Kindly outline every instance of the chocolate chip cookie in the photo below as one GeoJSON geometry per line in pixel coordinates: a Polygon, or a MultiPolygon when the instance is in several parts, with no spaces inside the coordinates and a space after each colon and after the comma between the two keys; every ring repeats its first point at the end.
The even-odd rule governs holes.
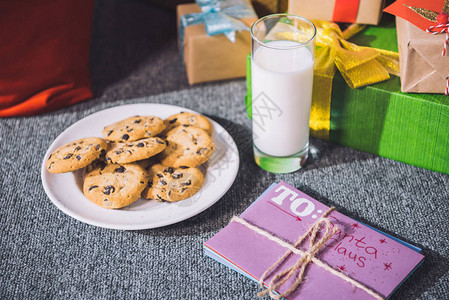
{"type": "Polygon", "coordinates": [[[202,129],[187,125],[183,125],[174,128],[168,132],[166,138],[167,146],[161,153],[159,157],[162,163],[167,166],[176,167],[186,166],[189,167],[196,167],[207,161],[214,152],[215,148],[212,138],[202,129]]]}
{"type": "Polygon", "coordinates": [[[210,136],[212,133],[212,125],[206,117],[199,114],[187,112],[182,112],[171,116],[164,120],[164,123],[166,127],[166,132],[178,126],[185,125],[189,125],[195,127],[200,128],[206,131],[210,136]]]}
{"type": "Polygon", "coordinates": [[[111,141],[120,142],[133,141],[148,137],[152,137],[162,132],[165,128],[164,122],[161,118],[154,116],[133,116],[105,127],[102,132],[105,139],[111,141]]]}
{"type": "Polygon", "coordinates": [[[161,152],[166,146],[166,142],[162,139],[158,137],[152,138],[146,138],[135,141],[130,142],[118,143],[112,143],[108,149],[105,156],[107,163],[130,163],[149,158],[161,152]]]}
{"type": "Polygon", "coordinates": [[[140,196],[142,192],[147,185],[148,179],[148,174],[142,167],[137,164],[99,164],[90,172],[86,174],[83,186],[84,195],[92,202],[104,208],[113,209],[124,207],[136,201],[140,196]]]}
{"type": "Polygon", "coordinates": [[[46,168],[51,173],[62,173],[74,171],[85,167],[104,154],[107,147],[107,142],[101,138],[95,137],[90,137],[86,138],[83,138],[69,143],[57,149],[50,154],[46,162],[46,168]]]}
{"type": "Polygon", "coordinates": [[[200,190],[204,180],[204,176],[198,168],[178,168],[168,167],[161,164],[157,164],[148,169],[148,186],[142,191],[142,197],[148,199],[154,199],[161,202],[174,202],[186,199],[192,196],[200,190]]]}

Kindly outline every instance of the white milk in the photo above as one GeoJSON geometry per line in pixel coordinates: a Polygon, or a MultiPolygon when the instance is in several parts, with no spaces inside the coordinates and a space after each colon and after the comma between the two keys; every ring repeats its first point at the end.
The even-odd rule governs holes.
{"type": "MultiPolygon", "coordinates": [[[[299,152],[308,144],[309,134],[309,120],[311,103],[313,76],[313,58],[311,52],[305,47],[287,49],[276,49],[260,46],[254,53],[252,63],[252,83],[253,139],[254,143],[259,150],[271,156],[289,156],[299,152]]],[[[272,41],[266,45],[277,47],[285,47],[299,45],[295,42],[289,41],[272,41]]]]}

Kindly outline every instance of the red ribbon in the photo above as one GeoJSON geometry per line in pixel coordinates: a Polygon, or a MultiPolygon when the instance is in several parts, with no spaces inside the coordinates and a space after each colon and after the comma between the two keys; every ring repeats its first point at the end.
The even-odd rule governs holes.
{"type": "Polygon", "coordinates": [[[333,14],[332,21],[337,22],[351,23],[355,23],[355,22],[357,15],[360,0],[335,0],[334,9],[333,14]]]}
{"type": "MultiPolygon", "coordinates": [[[[427,27],[426,32],[434,35],[442,33],[446,33],[446,38],[444,44],[444,46],[442,52],[442,56],[444,56],[446,55],[448,40],[449,42],[449,24],[439,24],[439,25],[427,27]]],[[[445,95],[449,95],[449,76],[447,79],[445,91],[445,95]]]]}

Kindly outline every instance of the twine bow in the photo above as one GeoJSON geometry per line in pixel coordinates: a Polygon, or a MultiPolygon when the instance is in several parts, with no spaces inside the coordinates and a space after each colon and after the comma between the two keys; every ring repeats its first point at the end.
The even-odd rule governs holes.
{"type": "Polygon", "coordinates": [[[309,263],[313,263],[358,288],[363,290],[376,299],[380,300],[385,299],[376,292],[323,262],[317,258],[315,256],[331,237],[339,230],[337,226],[333,226],[327,217],[335,208],[331,207],[300,237],[294,245],[292,245],[241,218],[234,216],[231,221],[240,223],[255,232],[267,238],[288,249],[285,254],[281,257],[269,268],[264,272],[259,281],[260,285],[263,290],[257,294],[260,298],[268,293],[272,299],[279,299],[287,296],[297,289],[303,280],[305,271],[309,263]],[[272,272],[279,268],[283,261],[293,253],[297,254],[301,256],[293,266],[279,273],[275,274],[269,285],[265,288],[264,281],[272,272]],[[287,289],[285,292],[277,294],[274,291],[283,285],[283,284],[297,272],[295,280],[287,289]],[[309,248],[306,252],[298,248],[309,236],[309,248]],[[323,225],[325,230],[320,239],[315,240],[323,225]]]}
{"type": "Polygon", "coordinates": [[[284,261],[292,252],[290,249],[262,275],[259,282],[261,287],[265,289],[257,294],[260,298],[267,293],[274,299],[279,299],[288,295],[296,289],[302,281],[306,267],[317,253],[332,236],[337,232],[338,228],[336,225],[331,229],[332,225],[326,217],[334,208],[332,207],[312,226],[303,234],[293,246],[296,248],[301,245],[306,238],[310,235],[309,250],[305,252],[297,262],[291,267],[275,275],[266,290],[263,283],[266,277],[284,261]],[[277,295],[272,292],[275,290],[282,285],[300,269],[293,284],[284,293],[277,295]],[[322,225],[324,225],[325,231],[324,235],[319,240],[315,241],[318,232],[322,225]]]}
{"type": "MultiPolygon", "coordinates": [[[[448,40],[449,42],[449,33],[448,28],[449,30],[449,24],[445,23],[447,24],[440,24],[433,26],[429,26],[426,30],[426,32],[434,35],[444,33],[446,33],[446,37],[443,48],[442,52],[442,56],[446,55],[448,40]]],[[[449,78],[448,76],[446,83],[445,91],[445,95],[449,95],[449,78]]]]}
{"type": "Polygon", "coordinates": [[[179,30],[180,38],[181,55],[183,52],[183,48],[184,32],[186,27],[192,25],[200,24],[204,23],[207,35],[212,36],[220,34],[224,34],[231,42],[235,42],[235,31],[249,30],[249,27],[239,20],[243,18],[256,17],[256,15],[253,9],[247,1],[241,0],[196,0],[197,5],[201,8],[202,13],[193,13],[184,15],[180,17],[180,26],[179,30]]]}

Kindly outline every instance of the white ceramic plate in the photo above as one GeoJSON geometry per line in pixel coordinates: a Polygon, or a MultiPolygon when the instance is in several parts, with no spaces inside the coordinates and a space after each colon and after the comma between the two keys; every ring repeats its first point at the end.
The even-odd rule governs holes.
{"type": "Polygon", "coordinates": [[[112,229],[135,230],[155,228],[179,222],[189,218],[203,211],[212,205],[224,195],[234,182],[239,166],[239,159],[238,150],[234,141],[227,131],[215,121],[211,120],[214,130],[212,137],[215,144],[216,149],[210,160],[201,168],[205,173],[204,185],[198,193],[183,201],[172,203],[163,203],[152,200],[140,199],[125,208],[113,210],[102,208],[89,201],[82,193],[82,183],[78,172],[74,172],[59,174],[50,174],[45,167],[45,162],[50,153],[60,146],[77,139],[90,136],[101,136],[102,129],[107,125],[131,116],[140,115],[154,115],[163,119],[182,111],[192,111],[181,107],[161,104],[134,104],[115,107],[94,113],[80,120],[69,127],[57,137],[46,152],[41,169],[42,182],[46,193],[52,202],[61,210],[68,215],[83,222],[93,225],[112,229]]]}

